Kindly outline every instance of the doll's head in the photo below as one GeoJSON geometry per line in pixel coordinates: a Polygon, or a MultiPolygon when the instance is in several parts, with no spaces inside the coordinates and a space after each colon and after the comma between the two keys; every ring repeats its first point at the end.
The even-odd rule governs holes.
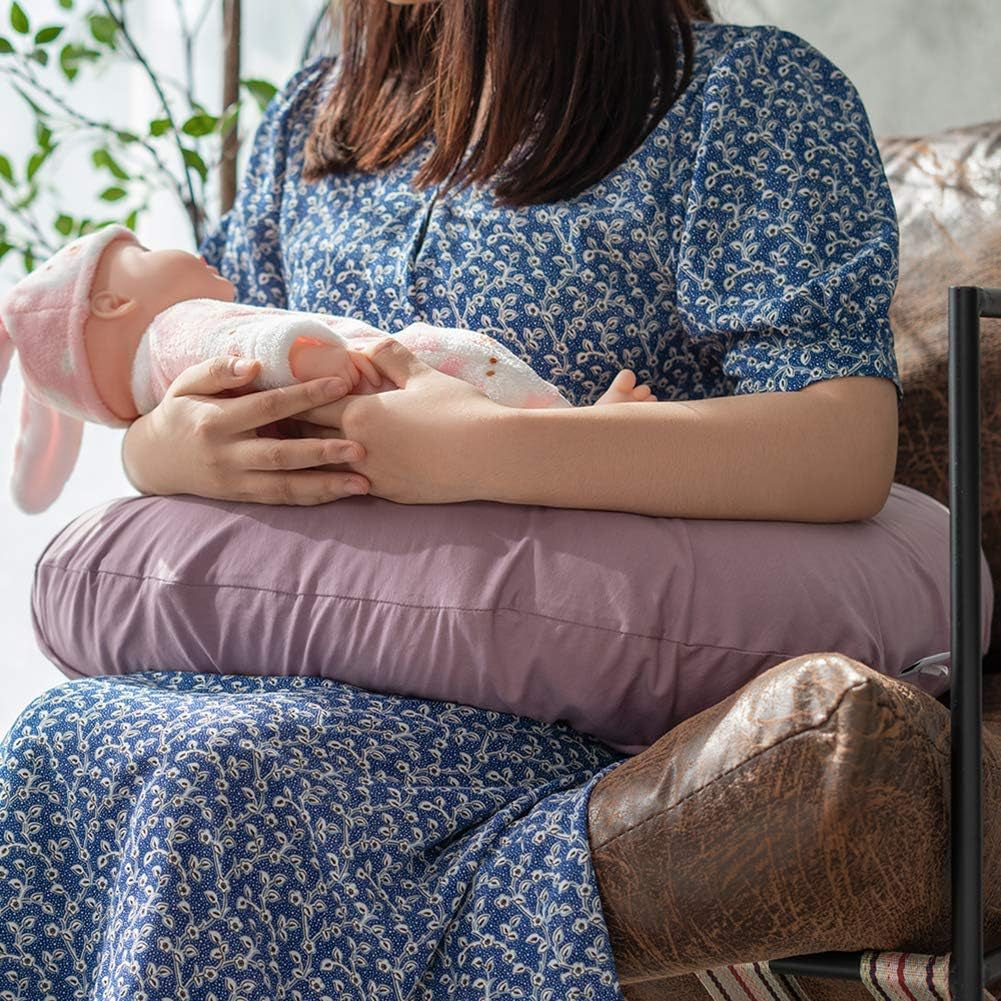
{"type": "Polygon", "coordinates": [[[200,257],[179,249],[150,250],[136,240],[115,240],[104,249],[95,272],[89,297],[90,311],[84,335],[90,371],[97,391],[107,406],[120,418],[133,419],[139,415],[130,391],[132,366],[139,340],[156,315],[179,302],[195,299],[211,299],[232,302],[235,296],[235,287],[200,257]]]}
{"type": "Polygon", "coordinates": [[[90,293],[95,273],[106,248],[115,241],[137,242],[135,236],[124,226],[109,226],[71,242],[15,285],[0,302],[0,380],[5,373],[14,348],[18,351],[26,391],[35,399],[62,413],[78,418],[116,424],[126,423],[105,406],[91,378],[84,337],[86,324],[90,317],[90,293]]]}
{"type": "Polygon", "coordinates": [[[17,348],[25,381],[33,396],[67,415],[119,427],[138,416],[131,402],[123,406],[117,383],[123,381],[127,393],[132,362],[140,336],[158,313],[181,301],[199,297],[233,301],[235,287],[199,257],[181,250],[149,251],[126,226],[112,225],[72,241],[21,281],[0,302],[0,381],[5,373],[11,352],[17,348]]]}
{"type": "Polygon", "coordinates": [[[187,298],[202,297],[233,301],[234,287],[196,256],[179,251],[148,252],[128,228],[114,224],[74,240],[14,286],[0,302],[0,384],[17,348],[25,384],[19,438],[15,445],[13,491],[16,502],[26,511],[42,510],[55,498],[74,464],[82,432],[82,419],[124,428],[137,416],[129,389],[131,366],[139,339],[155,314],[187,298]]]}

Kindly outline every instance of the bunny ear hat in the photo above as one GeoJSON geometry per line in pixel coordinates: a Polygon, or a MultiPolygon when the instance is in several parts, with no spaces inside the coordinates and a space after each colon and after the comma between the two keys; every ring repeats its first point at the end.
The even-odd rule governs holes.
{"type": "Polygon", "coordinates": [[[0,302],[0,385],[6,374],[16,348],[25,382],[10,490],[17,506],[28,514],[43,511],[58,497],[77,461],[84,419],[124,428],[132,422],[118,417],[103,403],[93,382],[84,337],[94,276],[104,250],[118,238],[139,242],[129,228],[113,224],[72,241],[41,266],[15,285],[0,302]]]}

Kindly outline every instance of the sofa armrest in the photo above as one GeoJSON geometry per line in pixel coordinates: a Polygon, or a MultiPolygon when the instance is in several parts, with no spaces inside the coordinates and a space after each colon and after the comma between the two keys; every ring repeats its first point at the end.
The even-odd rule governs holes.
{"type": "MultiPolygon", "coordinates": [[[[950,712],[939,701],[909,684],[890,679],[839,653],[817,653],[791,659],[767,671],[725,700],[677,726],[646,751],[622,763],[595,785],[588,808],[592,857],[622,987],[722,966],[824,951],[891,950],[944,953],[951,947],[949,864],[950,712]]],[[[1001,945],[1001,735],[993,725],[984,732],[984,882],[985,948],[1001,945]]]]}

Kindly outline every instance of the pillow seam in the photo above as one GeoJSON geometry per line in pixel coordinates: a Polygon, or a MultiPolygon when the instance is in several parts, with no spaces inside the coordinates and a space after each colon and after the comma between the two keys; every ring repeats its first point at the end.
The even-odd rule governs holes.
{"type": "Polygon", "coordinates": [[[289,598],[310,597],[348,600],[386,604],[398,607],[431,610],[476,612],[483,613],[500,610],[534,617],[557,623],[607,632],[615,635],[667,642],[684,647],[716,650],[748,656],[772,656],[780,658],[779,663],[804,654],[769,650],[765,651],[715,645],[707,642],[690,642],[663,635],[641,633],[569,619],[564,619],[538,612],[508,606],[479,608],[447,605],[423,605],[352,595],[321,592],[292,592],[274,588],[221,582],[211,583],[194,583],[110,570],[72,567],[50,562],[39,562],[36,568],[48,568],[71,573],[99,576],[103,575],[141,581],[149,581],[187,588],[222,588],[260,592],[278,595],[289,598]]]}

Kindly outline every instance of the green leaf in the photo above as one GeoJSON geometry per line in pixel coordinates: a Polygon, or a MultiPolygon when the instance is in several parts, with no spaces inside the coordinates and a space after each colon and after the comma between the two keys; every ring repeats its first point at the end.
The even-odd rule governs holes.
{"type": "Polygon", "coordinates": [[[111,202],[118,201],[126,197],[126,191],[119,187],[113,186],[106,189],[99,195],[100,199],[111,202]]]}
{"type": "Polygon", "coordinates": [[[134,230],[137,223],[139,209],[134,209],[127,217],[124,224],[127,228],[134,230]]]}
{"type": "Polygon", "coordinates": [[[130,176],[117,162],[106,148],[101,148],[93,151],[91,156],[93,164],[98,168],[103,167],[107,168],[114,176],[120,180],[131,180],[130,176]]]}
{"type": "Polygon", "coordinates": [[[46,159],[49,155],[48,151],[39,151],[31,155],[28,162],[26,173],[27,180],[31,181],[46,159]]]}
{"type": "Polygon", "coordinates": [[[172,122],[167,118],[159,118],[151,121],[149,129],[151,135],[155,137],[163,136],[170,128],[172,122]]]}
{"type": "Polygon", "coordinates": [[[58,26],[54,25],[43,28],[36,33],[34,41],[36,45],[42,45],[50,43],[60,36],[63,30],[63,26],[58,26]]]}
{"type": "Polygon", "coordinates": [[[101,58],[101,53],[81,45],[69,43],[62,47],[59,56],[60,66],[68,80],[72,81],[77,74],[81,61],[94,61],[101,58]]]}
{"type": "Polygon", "coordinates": [[[9,54],[15,52],[15,48],[6,37],[0,36],[0,54],[9,54]]]}
{"type": "Polygon", "coordinates": [[[36,49],[30,53],[28,57],[43,66],[46,66],[48,62],[48,53],[43,49],[36,49]]]}
{"type": "Polygon", "coordinates": [[[69,216],[64,214],[60,214],[55,223],[55,229],[62,235],[67,237],[71,234],[73,227],[73,219],[69,216]]]}
{"type": "Polygon", "coordinates": [[[79,223],[76,236],[82,236],[89,232],[93,229],[92,222],[89,218],[84,218],[79,223]]]}
{"type": "Polygon", "coordinates": [[[0,153],[0,175],[10,183],[14,184],[14,176],[10,160],[5,156],[0,153]]]}
{"type": "Polygon", "coordinates": [[[127,131],[117,131],[116,136],[120,142],[126,144],[139,141],[139,137],[134,133],[127,131]]]}
{"type": "Polygon", "coordinates": [[[25,271],[29,273],[33,271],[35,266],[35,258],[33,254],[30,250],[23,251],[22,258],[25,270],[25,271]]]}
{"type": "Polygon", "coordinates": [[[70,45],[66,45],[60,50],[59,59],[60,66],[68,81],[72,81],[78,73],[78,61],[72,53],[74,46],[70,45]]]}
{"type": "Polygon", "coordinates": [[[60,7],[66,10],[71,10],[73,7],[73,0],[59,0],[60,7]]]}
{"type": "Polygon", "coordinates": [[[51,141],[52,133],[50,129],[39,120],[36,124],[36,139],[41,150],[49,150],[53,148],[51,141]]]}
{"type": "Polygon", "coordinates": [[[183,148],[183,156],[185,164],[196,170],[200,175],[203,181],[207,180],[208,169],[200,155],[193,149],[183,148]]]}
{"type": "Polygon", "coordinates": [[[271,100],[277,92],[277,87],[267,81],[259,79],[245,79],[240,82],[246,87],[257,101],[260,107],[261,111],[264,111],[271,100]]]}
{"type": "Polygon", "coordinates": [[[91,61],[95,61],[101,58],[101,54],[99,51],[80,44],[74,44],[72,47],[77,58],[82,60],[86,59],[91,61]]]}
{"type": "Polygon", "coordinates": [[[199,137],[211,134],[215,129],[217,118],[214,116],[206,114],[198,114],[187,119],[182,126],[182,131],[189,136],[199,137]]]}
{"type": "Polygon", "coordinates": [[[91,32],[97,42],[113,47],[115,44],[118,27],[117,23],[112,17],[98,14],[92,14],[87,16],[91,32]]]}
{"type": "Polygon", "coordinates": [[[2,259],[13,247],[9,244],[4,241],[0,243],[0,259],[2,259]]]}
{"type": "Polygon", "coordinates": [[[21,34],[28,34],[30,31],[30,26],[29,19],[20,5],[16,0],[11,4],[10,17],[11,24],[15,31],[21,34]]]}

